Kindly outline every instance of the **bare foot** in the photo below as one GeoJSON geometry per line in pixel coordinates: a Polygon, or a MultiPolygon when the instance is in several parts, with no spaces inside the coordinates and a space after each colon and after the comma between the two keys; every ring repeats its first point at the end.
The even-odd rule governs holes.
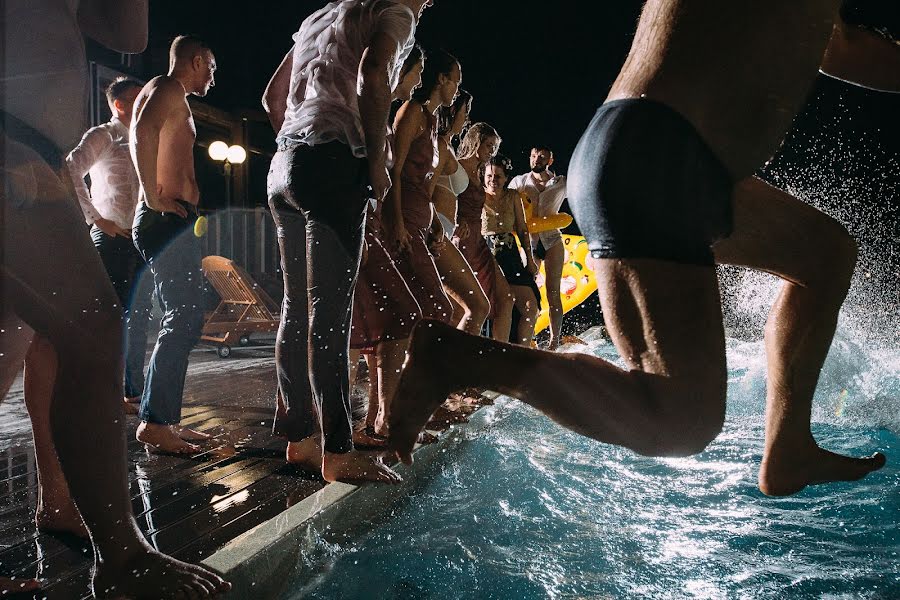
{"type": "Polygon", "coordinates": [[[286,459],[289,464],[296,465],[312,473],[320,474],[322,469],[322,450],[320,436],[314,435],[298,442],[288,442],[286,450],[286,459]]]}
{"type": "Polygon", "coordinates": [[[376,432],[374,426],[363,425],[354,429],[353,434],[353,443],[355,447],[374,448],[385,448],[387,445],[387,437],[376,432]]]}
{"type": "Polygon", "coordinates": [[[470,415],[477,411],[478,405],[474,404],[471,399],[462,394],[454,393],[449,396],[449,397],[441,407],[444,408],[451,412],[458,413],[462,415],[470,415]]]}
{"type": "Polygon", "coordinates": [[[42,584],[37,579],[14,578],[9,578],[0,576],[0,596],[2,596],[32,592],[39,590],[42,584]]]}
{"type": "Polygon", "coordinates": [[[441,343],[442,338],[456,338],[461,335],[454,329],[438,321],[423,319],[416,326],[411,337],[409,356],[401,373],[391,407],[389,446],[403,463],[412,464],[412,451],[420,432],[432,414],[444,401],[453,389],[452,385],[442,380],[445,373],[441,356],[446,356],[447,349],[441,343]]]}
{"type": "Polygon", "coordinates": [[[759,489],[765,494],[771,496],[785,496],[798,492],[807,486],[840,481],[855,481],[883,467],[886,462],[886,456],[878,452],[867,458],[855,458],[839,455],[820,448],[814,442],[811,447],[790,450],[773,448],[767,449],[760,468],[758,480],[759,489]]]}
{"type": "Polygon", "coordinates": [[[89,539],[89,534],[79,512],[70,497],[60,502],[61,499],[56,499],[56,503],[63,506],[52,507],[46,502],[40,503],[35,514],[35,520],[38,530],[48,533],[64,533],[74,535],[81,538],[89,539]]]}
{"type": "Polygon", "coordinates": [[[136,436],[137,440],[143,442],[147,450],[152,453],[173,454],[194,454],[202,451],[199,446],[182,440],[172,425],[162,425],[145,422],[141,422],[137,429],[136,436]]]}
{"type": "Polygon", "coordinates": [[[207,441],[212,439],[212,435],[188,428],[177,425],[172,428],[182,440],[190,442],[199,441],[207,441]]]}
{"type": "Polygon", "coordinates": [[[137,403],[131,400],[133,399],[125,398],[123,403],[125,415],[137,415],[139,412],[139,398],[137,403]]]}
{"type": "Polygon", "coordinates": [[[431,433],[427,431],[423,431],[418,434],[417,443],[424,445],[432,444],[438,442],[438,437],[431,433]]]}
{"type": "Polygon", "coordinates": [[[465,414],[447,409],[445,405],[441,405],[435,410],[427,424],[430,428],[437,429],[445,429],[451,425],[465,423],[469,422],[469,417],[465,414]]]}
{"type": "Polygon", "coordinates": [[[186,598],[214,598],[228,592],[231,588],[230,584],[214,573],[202,567],[182,562],[147,548],[141,548],[137,553],[115,564],[100,562],[95,566],[92,582],[92,587],[96,598],[119,598],[126,597],[132,599],[186,598]]]}
{"type": "Polygon", "coordinates": [[[323,479],[330,482],[341,482],[355,484],[366,482],[397,483],[402,481],[401,476],[382,462],[381,457],[372,453],[367,453],[355,450],[346,453],[338,454],[327,452],[324,455],[322,470],[323,479]]]}

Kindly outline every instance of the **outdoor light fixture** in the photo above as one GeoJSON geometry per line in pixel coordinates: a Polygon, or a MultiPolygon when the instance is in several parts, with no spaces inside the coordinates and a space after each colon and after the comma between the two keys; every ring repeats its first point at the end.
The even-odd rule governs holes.
{"type": "Polygon", "coordinates": [[[208,149],[208,153],[211,158],[216,161],[225,161],[228,157],[229,151],[229,147],[224,141],[216,141],[211,143],[208,149]]]}
{"type": "MultiPolygon", "coordinates": [[[[226,160],[232,164],[241,164],[247,159],[247,152],[241,145],[232,145],[227,150],[226,160]]],[[[209,150],[212,151],[212,146],[209,150]]]]}

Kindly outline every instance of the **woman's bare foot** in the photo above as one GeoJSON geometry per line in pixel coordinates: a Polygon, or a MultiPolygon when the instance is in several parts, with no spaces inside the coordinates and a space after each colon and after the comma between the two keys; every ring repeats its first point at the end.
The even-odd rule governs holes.
{"type": "Polygon", "coordinates": [[[28,593],[36,591],[40,589],[42,584],[37,579],[9,578],[0,576],[0,596],[28,593]]]}
{"type": "Polygon", "coordinates": [[[404,463],[411,464],[413,448],[421,431],[433,413],[454,389],[452,385],[443,380],[445,373],[445,358],[453,349],[447,347],[447,341],[465,335],[438,321],[424,319],[418,323],[411,336],[409,357],[403,368],[391,406],[389,446],[404,463]]]}
{"type": "Polygon", "coordinates": [[[182,440],[172,425],[164,425],[145,422],[141,422],[137,429],[136,439],[144,443],[147,450],[153,453],[174,454],[195,454],[201,451],[201,447],[182,440]]]}
{"type": "Polygon", "coordinates": [[[793,448],[777,447],[767,448],[760,469],[758,479],[759,489],[765,494],[771,496],[785,496],[798,492],[807,486],[840,481],[855,481],[883,467],[886,462],[886,456],[878,452],[867,458],[855,458],[839,455],[820,448],[812,441],[812,445],[804,444],[802,448],[793,448]]]}
{"type": "Polygon", "coordinates": [[[450,410],[444,405],[440,405],[434,412],[426,425],[433,429],[443,429],[452,425],[470,422],[468,416],[463,413],[450,410]]]}
{"type": "Polygon", "coordinates": [[[115,561],[98,562],[95,566],[92,582],[92,587],[96,598],[128,598],[132,599],[191,598],[201,599],[218,597],[231,589],[231,585],[216,574],[202,567],[178,561],[168,556],[144,547],[125,559],[115,561]]]}
{"type": "Polygon", "coordinates": [[[63,500],[57,498],[52,505],[44,499],[40,500],[35,516],[35,522],[38,530],[48,533],[62,533],[74,535],[81,538],[89,539],[89,534],[79,512],[70,497],[63,500]]]}
{"type": "Polygon", "coordinates": [[[427,431],[423,431],[418,434],[417,441],[418,444],[426,445],[435,443],[438,441],[438,437],[431,433],[427,431]]]}
{"type": "Polygon", "coordinates": [[[373,453],[367,453],[355,450],[340,454],[325,452],[323,461],[322,474],[325,480],[331,482],[341,482],[353,484],[365,482],[398,483],[402,481],[402,477],[382,462],[381,457],[373,453]]]}
{"type": "Polygon", "coordinates": [[[289,464],[296,465],[312,473],[321,474],[322,466],[322,449],[320,436],[314,435],[298,442],[288,442],[286,450],[286,459],[289,464]]]}
{"type": "Polygon", "coordinates": [[[181,439],[188,442],[203,441],[211,440],[213,436],[209,434],[178,425],[174,425],[173,429],[181,439]]]}
{"type": "Polygon", "coordinates": [[[124,410],[125,414],[130,415],[137,415],[139,412],[140,398],[131,398],[125,397],[123,402],[124,410]]]}

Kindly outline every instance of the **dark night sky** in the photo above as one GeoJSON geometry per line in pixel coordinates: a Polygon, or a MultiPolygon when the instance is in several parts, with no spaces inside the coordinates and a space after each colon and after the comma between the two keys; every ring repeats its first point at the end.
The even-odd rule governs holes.
{"type": "MultiPolygon", "coordinates": [[[[416,36],[425,47],[442,47],[459,57],[463,67],[463,87],[475,95],[472,119],[491,122],[505,139],[501,151],[512,157],[518,171],[528,166],[525,154],[533,142],[543,142],[555,148],[562,171],[581,133],[597,106],[601,103],[628,50],[641,1],[590,2],[591,12],[566,14],[547,3],[530,0],[503,2],[484,0],[439,0],[425,13],[416,36]]],[[[256,109],[267,81],[292,42],[291,37],[305,17],[326,3],[320,0],[246,2],[238,0],[155,0],[151,1],[150,42],[147,57],[150,75],[165,72],[167,44],[179,33],[194,33],[209,41],[218,59],[217,85],[204,102],[227,110],[256,109]]],[[[565,3],[571,7],[589,3],[565,3]]]]}

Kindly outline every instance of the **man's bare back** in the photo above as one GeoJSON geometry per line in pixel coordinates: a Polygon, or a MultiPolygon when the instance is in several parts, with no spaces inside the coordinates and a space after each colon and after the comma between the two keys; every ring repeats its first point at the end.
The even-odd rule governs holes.
{"type": "Polygon", "coordinates": [[[751,175],[771,156],[789,128],[794,116],[802,105],[817,74],[840,4],[840,0],[757,0],[753,2],[716,3],[711,0],[649,0],[643,10],[630,53],[606,100],[645,96],[663,102],[683,115],[693,124],[736,180],[751,175]]]}

